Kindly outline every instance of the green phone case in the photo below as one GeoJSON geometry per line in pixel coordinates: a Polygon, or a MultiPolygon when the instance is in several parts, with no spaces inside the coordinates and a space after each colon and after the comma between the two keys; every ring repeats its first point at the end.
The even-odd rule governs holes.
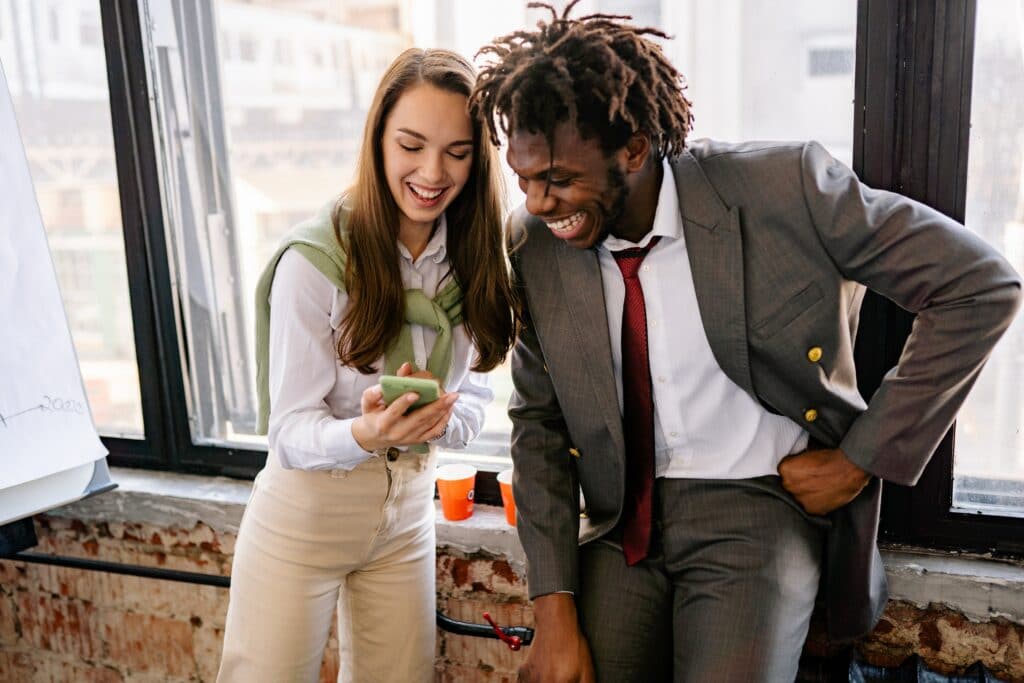
{"type": "Polygon", "coordinates": [[[412,392],[419,394],[419,399],[412,404],[411,408],[416,408],[430,403],[437,400],[440,394],[440,389],[437,380],[411,377],[403,377],[392,375],[381,375],[380,380],[384,403],[389,404],[399,397],[406,393],[412,392]]]}

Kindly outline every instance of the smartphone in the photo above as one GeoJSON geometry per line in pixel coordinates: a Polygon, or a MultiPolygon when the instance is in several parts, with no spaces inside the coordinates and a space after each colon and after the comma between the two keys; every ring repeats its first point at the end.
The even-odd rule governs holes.
{"type": "Polygon", "coordinates": [[[403,377],[392,375],[381,375],[380,380],[384,402],[389,405],[400,396],[410,392],[418,394],[420,398],[410,406],[410,410],[436,401],[440,395],[440,387],[437,380],[412,377],[403,377]]]}

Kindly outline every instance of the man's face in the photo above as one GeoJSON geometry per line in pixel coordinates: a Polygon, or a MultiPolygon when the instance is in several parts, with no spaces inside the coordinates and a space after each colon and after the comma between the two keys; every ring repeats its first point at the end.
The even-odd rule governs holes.
{"type": "Polygon", "coordinates": [[[624,169],[625,152],[606,155],[597,140],[582,138],[576,128],[564,122],[555,128],[553,151],[543,133],[511,132],[506,160],[518,177],[519,185],[526,195],[526,210],[544,221],[554,236],[577,248],[589,248],[605,238],[621,218],[628,195],[624,169]]]}

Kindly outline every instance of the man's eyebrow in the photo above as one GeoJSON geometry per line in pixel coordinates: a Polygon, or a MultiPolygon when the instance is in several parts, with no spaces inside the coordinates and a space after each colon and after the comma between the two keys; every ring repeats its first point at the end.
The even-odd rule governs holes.
{"type": "Polygon", "coordinates": [[[529,180],[546,180],[550,177],[556,176],[574,178],[579,175],[576,171],[557,166],[553,166],[533,174],[517,174],[522,178],[529,180]]]}
{"type": "MultiPolygon", "coordinates": [[[[425,142],[427,141],[427,137],[421,133],[407,128],[398,128],[398,132],[406,134],[425,142]]],[[[473,146],[473,139],[456,140],[449,144],[448,147],[465,146],[473,146]]]]}

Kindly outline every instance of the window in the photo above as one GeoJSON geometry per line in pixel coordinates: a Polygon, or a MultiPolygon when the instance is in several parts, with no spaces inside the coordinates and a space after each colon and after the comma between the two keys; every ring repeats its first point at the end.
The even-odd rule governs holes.
{"type": "Polygon", "coordinates": [[[819,77],[853,75],[854,53],[853,48],[824,48],[818,47],[809,49],[808,72],[811,77],[819,77]]]}
{"type": "Polygon", "coordinates": [[[94,47],[98,47],[102,46],[102,36],[99,21],[99,17],[93,12],[85,12],[81,17],[81,22],[79,26],[79,38],[83,46],[94,47]]]}
{"type": "MultiPolygon", "coordinates": [[[[980,2],[977,11],[971,110],[970,148],[967,178],[966,225],[999,249],[1020,272],[1024,272],[1024,126],[1024,31],[1024,17],[1019,3],[980,2]]],[[[958,419],[953,487],[953,508],[989,514],[1024,516],[1024,396],[1020,381],[1024,366],[1024,327],[1018,318],[994,352],[958,419]]]]}
{"type": "Polygon", "coordinates": [[[48,13],[49,23],[49,35],[51,43],[59,43],[61,38],[60,16],[57,8],[52,6],[51,6],[48,13]]]}
{"type": "MultiPolygon", "coordinates": [[[[470,55],[493,36],[544,16],[520,3],[496,12],[493,6],[470,8],[455,29],[447,17],[439,17],[411,38],[386,21],[351,27],[343,14],[332,14],[328,5],[291,9],[270,3],[257,5],[222,2],[210,13],[178,8],[176,17],[163,16],[168,8],[162,3],[147,4],[154,27],[173,26],[186,35],[222,35],[217,27],[244,27],[248,34],[272,41],[276,66],[294,67],[294,54],[309,52],[323,69],[288,69],[288,88],[223,59],[219,72],[206,68],[214,51],[201,39],[158,42],[150,73],[155,95],[155,121],[160,131],[164,203],[184,329],[193,441],[205,444],[263,444],[251,436],[254,425],[251,294],[255,281],[278,240],[298,216],[308,215],[340,191],[351,180],[365,112],[383,68],[401,51],[412,44],[436,44],[441,36],[454,48],[470,55]],[[335,58],[328,65],[313,43],[333,45],[335,58]],[[353,72],[338,55],[351,52],[360,56],[353,72]]],[[[693,68],[703,76],[694,98],[703,105],[730,109],[739,126],[721,132],[738,137],[779,137],[787,133],[837,142],[839,149],[850,149],[851,115],[803,117],[798,105],[778,92],[758,94],[756,102],[779,112],[775,118],[745,116],[746,104],[728,100],[733,93],[750,91],[767,56],[757,51],[732,60],[725,70],[718,63],[763,16],[748,16],[710,9],[716,49],[694,57],[693,68]]],[[[469,458],[506,459],[510,422],[505,411],[512,388],[507,367],[493,377],[497,398],[488,408],[485,434],[472,446],[469,458]]],[[[826,13],[832,33],[843,31],[851,44],[856,20],[852,0],[826,13]]],[[[822,15],[805,27],[795,11],[775,21],[788,32],[783,41],[822,24],[822,15]]],[[[799,52],[778,55],[770,67],[797,80],[802,67],[799,52]]],[[[826,103],[838,110],[851,110],[852,74],[837,101],[826,103]]],[[[665,29],[670,33],[696,29],[695,17],[683,17],[665,29]]],[[[654,21],[660,18],[652,3],[634,3],[654,21]]],[[[522,201],[517,189],[508,198],[512,205],[522,201]]],[[[699,132],[717,134],[719,129],[709,124],[699,132]]]]}
{"type": "Polygon", "coordinates": [[[32,10],[27,4],[4,2],[0,12],[19,26],[35,26],[36,30],[18,34],[23,49],[4,55],[4,66],[14,98],[14,104],[65,303],[89,399],[99,431],[104,435],[139,438],[143,433],[142,406],[125,259],[105,63],[102,52],[58,42],[60,15],[75,10],[84,27],[94,27],[99,42],[100,13],[97,3],[66,2],[49,5],[47,29],[29,22],[32,10]]]}
{"type": "MultiPolygon", "coordinates": [[[[39,11],[36,44],[56,43],[65,8],[100,7],[110,89],[101,64],[43,45],[36,68],[11,85],[26,103],[38,98],[45,77],[48,97],[66,96],[63,119],[23,114],[23,124],[50,145],[57,130],[85,134],[96,129],[110,97],[116,158],[90,157],[90,165],[68,155],[33,153],[45,213],[62,216],[69,233],[55,243],[85,373],[133,371],[134,376],[90,391],[91,401],[113,404],[112,420],[133,414],[134,430],[102,427],[116,462],[250,477],[263,464],[262,443],[252,433],[251,294],[256,274],[279,236],[349,181],[366,107],[381,71],[408,44],[441,44],[471,56],[486,41],[546,16],[524,3],[459,3],[455,14],[450,0],[333,2],[89,3],[51,2],[39,11]],[[72,171],[91,179],[116,172],[122,182],[81,183],[72,171]],[[217,49],[218,27],[236,47],[217,49]],[[311,70],[306,54],[330,48],[311,70]],[[143,434],[147,440],[109,438],[110,434],[143,434]],[[94,365],[85,350],[106,354],[94,365]],[[274,67],[271,79],[253,66],[274,67]]],[[[639,0],[625,4],[586,0],[579,11],[629,12],[677,37],[663,47],[687,76],[697,118],[695,134],[725,139],[819,139],[872,185],[898,190],[963,218],[1019,260],[1018,216],[986,206],[992,178],[1013,175],[1000,166],[1021,157],[1019,133],[982,114],[987,109],[1019,121],[1020,74],[1004,62],[1021,47],[998,32],[1017,20],[985,18],[993,3],[980,3],[975,41],[973,4],[941,0],[864,0],[779,6],[769,1],[676,3],[639,0]],[[974,123],[969,135],[967,113],[974,74],[974,123]]],[[[960,420],[955,467],[949,438],[916,491],[886,491],[887,526],[902,528],[904,540],[968,547],[1011,536],[1024,549],[1024,525],[995,515],[951,514],[954,473],[957,509],[1003,514],[1014,508],[1016,470],[982,471],[977,453],[1016,453],[1015,330],[1001,348],[960,420]],[[976,491],[979,478],[1004,487],[1001,509],[976,491]]],[[[885,337],[884,349],[867,342],[857,349],[865,395],[898,354],[907,323],[881,303],[864,306],[861,340],[885,337]]],[[[509,426],[503,407],[511,388],[507,375],[495,374],[498,395],[472,456],[503,467],[509,426]]],[[[10,26],[23,26],[22,2],[0,2],[0,55],[10,64],[10,26]]]]}
{"type": "Polygon", "coordinates": [[[257,62],[258,44],[254,38],[246,35],[239,38],[238,45],[238,50],[239,58],[245,62],[257,62]]]}

